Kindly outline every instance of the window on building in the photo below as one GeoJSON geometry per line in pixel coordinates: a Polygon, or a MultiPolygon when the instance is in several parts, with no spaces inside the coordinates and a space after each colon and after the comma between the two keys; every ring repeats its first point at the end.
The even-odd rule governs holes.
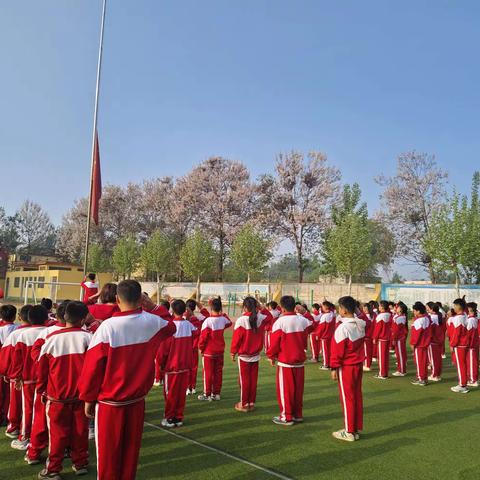
{"type": "Polygon", "coordinates": [[[14,288],[19,288],[20,286],[20,277],[14,277],[14,288]]]}
{"type": "Polygon", "coordinates": [[[44,284],[43,282],[45,281],[45,277],[43,276],[39,276],[38,279],[39,285],[38,283],[38,288],[44,288],[44,284]]]}

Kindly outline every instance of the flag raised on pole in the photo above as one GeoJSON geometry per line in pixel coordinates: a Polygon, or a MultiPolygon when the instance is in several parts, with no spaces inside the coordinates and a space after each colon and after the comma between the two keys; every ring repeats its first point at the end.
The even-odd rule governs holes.
{"type": "Polygon", "coordinates": [[[91,190],[91,195],[90,216],[93,221],[97,226],[99,223],[99,205],[102,192],[101,170],[100,163],[100,157],[98,135],[98,130],[95,133],[94,147],[93,154],[93,163],[92,174],[91,183],[92,181],[91,190]]]}

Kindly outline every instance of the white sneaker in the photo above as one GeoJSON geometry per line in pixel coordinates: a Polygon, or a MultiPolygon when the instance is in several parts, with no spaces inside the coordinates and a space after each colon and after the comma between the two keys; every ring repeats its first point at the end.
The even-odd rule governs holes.
{"type": "Polygon", "coordinates": [[[429,381],[436,382],[440,382],[442,380],[441,377],[439,377],[429,376],[428,379],[429,381]]]}
{"type": "Polygon", "coordinates": [[[74,465],[72,465],[72,470],[75,474],[76,476],[80,476],[88,474],[88,469],[86,465],[85,466],[77,467],[74,465]]]}
{"type": "Polygon", "coordinates": [[[89,432],[88,436],[89,440],[94,440],[95,438],[95,429],[92,425],[92,427],[89,427],[89,432]]]}
{"type": "Polygon", "coordinates": [[[379,362],[378,361],[378,359],[376,358],[372,358],[372,362],[375,363],[379,362]]]}
{"type": "Polygon", "coordinates": [[[38,459],[30,459],[27,454],[24,458],[25,462],[29,465],[36,465],[40,463],[40,460],[38,459]]]}
{"type": "Polygon", "coordinates": [[[189,389],[187,389],[186,392],[186,396],[188,396],[192,394],[191,390],[189,389]]]}
{"type": "Polygon", "coordinates": [[[346,432],[345,430],[338,430],[340,431],[333,432],[332,435],[335,438],[343,441],[354,442],[356,439],[354,434],[346,432]]]}
{"type": "Polygon", "coordinates": [[[353,434],[356,441],[360,440],[360,434],[357,432],[353,434]]]}
{"type": "Polygon", "coordinates": [[[388,377],[381,376],[378,374],[377,374],[373,376],[374,378],[382,380],[388,380],[388,377]]]}
{"type": "Polygon", "coordinates": [[[211,399],[214,401],[220,401],[221,399],[220,395],[219,394],[213,395],[212,393],[211,399]]]}
{"type": "Polygon", "coordinates": [[[475,388],[479,387],[479,382],[477,381],[475,382],[468,382],[467,385],[469,387],[471,387],[475,388]]]}
{"type": "Polygon", "coordinates": [[[192,395],[196,394],[196,390],[194,387],[192,390],[191,388],[191,393],[192,395]]]}
{"type": "Polygon", "coordinates": [[[8,438],[15,439],[17,439],[20,433],[18,430],[15,430],[10,432],[6,431],[5,434],[8,438]]]}
{"type": "Polygon", "coordinates": [[[153,386],[156,386],[157,387],[161,385],[160,381],[154,381],[153,386]]]}
{"type": "Polygon", "coordinates": [[[451,387],[451,391],[456,393],[460,393],[464,394],[469,393],[469,392],[468,388],[457,385],[458,386],[451,387]]]}
{"type": "Polygon", "coordinates": [[[161,426],[167,428],[172,428],[176,427],[176,425],[173,421],[173,419],[163,419],[161,422],[161,426]]]}
{"type": "Polygon", "coordinates": [[[276,416],[272,418],[273,423],[278,424],[276,425],[290,426],[294,425],[294,422],[281,419],[281,418],[276,416]]]}
{"type": "Polygon", "coordinates": [[[446,359],[448,357],[444,354],[442,354],[441,358],[444,359],[446,359]]]}
{"type": "Polygon", "coordinates": [[[22,440],[16,439],[11,442],[11,446],[13,449],[22,450],[27,450],[30,440],[28,439],[22,440]]]}
{"type": "Polygon", "coordinates": [[[204,401],[212,401],[212,396],[208,396],[205,394],[200,394],[197,398],[199,399],[197,400],[204,401]]]}
{"type": "Polygon", "coordinates": [[[371,370],[371,368],[364,366],[363,367],[363,371],[366,372],[370,372],[371,370]]]}
{"type": "Polygon", "coordinates": [[[406,373],[404,373],[396,371],[397,372],[395,372],[391,375],[397,377],[402,377],[406,376],[406,373]]]}

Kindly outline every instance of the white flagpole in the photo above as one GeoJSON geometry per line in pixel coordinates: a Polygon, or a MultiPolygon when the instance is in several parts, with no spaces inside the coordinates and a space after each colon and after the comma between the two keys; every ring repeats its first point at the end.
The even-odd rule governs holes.
{"type": "Polygon", "coordinates": [[[106,0],[103,0],[102,16],[101,21],[100,40],[99,45],[96,84],[95,99],[93,124],[92,143],[91,164],[90,187],[87,218],[84,263],[84,276],[87,274],[90,232],[92,203],[93,183],[94,162],[95,150],[95,142],[97,129],[98,107],[100,88],[101,68],[102,64],[103,44],[106,7],[106,0]]]}

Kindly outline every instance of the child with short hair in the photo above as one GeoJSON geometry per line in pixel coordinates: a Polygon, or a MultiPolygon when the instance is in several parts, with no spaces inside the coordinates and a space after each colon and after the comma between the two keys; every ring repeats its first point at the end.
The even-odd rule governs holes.
{"type": "MultiPolygon", "coordinates": [[[[0,305],[0,349],[1,349],[7,337],[17,327],[14,323],[17,315],[17,308],[13,305],[0,305]]],[[[9,407],[10,395],[8,379],[1,375],[0,376],[0,425],[6,425],[7,421],[7,416],[9,407]]]]}
{"type": "Polygon", "coordinates": [[[160,424],[165,428],[179,427],[183,425],[186,392],[190,379],[190,375],[193,364],[193,358],[192,353],[194,336],[198,335],[197,328],[188,320],[184,317],[186,310],[186,303],[182,300],[174,300],[171,305],[173,313],[173,322],[176,327],[176,331],[174,335],[166,339],[163,351],[162,368],[164,372],[164,393],[165,403],[164,418],[160,424]]]}
{"type": "Polygon", "coordinates": [[[424,304],[420,302],[416,302],[412,308],[414,316],[414,319],[411,330],[410,343],[413,348],[415,361],[417,372],[417,379],[411,382],[412,385],[421,386],[426,386],[428,382],[428,351],[431,341],[432,335],[431,322],[426,312],[426,308],[424,304]]]}
{"type": "Polygon", "coordinates": [[[432,370],[431,369],[431,374],[428,378],[429,381],[437,382],[441,381],[443,362],[442,358],[444,343],[445,345],[445,332],[444,325],[445,321],[437,303],[433,302],[428,302],[426,306],[431,322],[432,336],[429,348],[429,359],[432,370]]]}
{"type": "Polygon", "coordinates": [[[270,312],[265,309],[260,310],[256,299],[252,297],[246,297],[243,302],[243,314],[239,317],[235,323],[230,350],[232,361],[236,360],[238,354],[239,379],[240,389],[240,402],[236,403],[234,407],[237,411],[244,412],[250,412],[254,410],[255,406],[257,387],[259,359],[263,344],[265,326],[271,323],[272,319],[270,312]]]}
{"type": "Polygon", "coordinates": [[[364,352],[365,321],[356,316],[356,301],[350,296],[346,296],[339,299],[339,314],[342,320],[335,331],[332,341],[332,352],[331,356],[332,380],[338,380],[340,398],[344,414],[344,429],[332,433],[336,439],[352,442],[360,439],[359,433],[363,428],[363,406],[362,383],[364,352]]]}
{"type": "Polygon", "coordinates": [[[205,318],[202,314],[194,315],[197,308],[197,303],[194,299],[190,299],[186,301],[186,311],[185,315],[187,319],[192,325],[196,327],[198,335],[197,333],[193,339],[193,360],[187,392],[187,395],[191,395],[196,394],[196,385],[198,373],[199,355],[198,345],[199,339],[199,333],[205,318]]]}
{"type": "Polygon", "coordinates": [[[374,314],[372,305],[368,302],[362,306],[362,310],[367,320],[365,328],[364,347],[365,361],[364,359],[363,371],[367,372],[371,371],[371,367],[373,355],[373,342],[372,337],[374,326],[374,314]]]}
{"type": "Polygon", "coordinates": [[[72,461],[72,469],[78,475],[88,474],[88,430],[89,422],[84,411],[84,403],[79,399],[78,380],[82,370],[87,350],[91,340],[91,334],[84,330],[82,326],[88,314],[88,308],[83,302],[73,301],[67,304],[65,308],[65,327],[57,329],[48,335],[41,349],[38,365],[38,372],[37,393],[41,398],[46,407],[50,433],[49,453],[45,468],[38,475],[38,479],[59,479],[65,451],[69,447],[72,461]]]}
{"type": "Polygon", "coordinates": [[[408,308],[403,302],[399,302],[395,308],[395,314],[392,323],[392,339],[394,343],[394,348],[397,364],[397,369],[392,375],[402,377],[406,375],[407,356],[406,347],[406,341],[408,333],[407,316],[408,308]]]}
{"type": "Polygon", "coordinates": [[[10,372],[11,378],[15,380],[15,388],[22,391],[22,407],[23,412],[21,430],[18,439],[13,440],[11,444],[12,448],[20,450],[26,450],[30,441],[30,436],[33,419],[33,409],[35,401],[35,387],[37,379],[37,370],[35,362],[31,356],[31,350],[39,334],[46,328],[45,323],[48,319],[48,310],[42,305],[34,305],[28,312],[28,319],[29,325],[22,329],[18,335],[12,357],[12,364],[10,372]]]}
{"type": "Polygon", "coordinates": [[[266,353],[270,345],[271,331],[275,322],[281,314],[281,310],[277,302],[272,300],[267,304],[267,308],[272,318],[272,319],[269,323],[265,325],[265,331],[264,335],[265,337],[264,344],[264,352],[266,353]]]}
{"type": "Polygon", "coordinates": [[[199,350],[202,356],[203,368],[204,392],[198,396],[198,400],[205,401],[217,401],[221,399],[220,395],[221,393],[223,372],[225,343],[224,336],[225,329],[230,327],[232,323],[228,317],[222,313],[222,303],[220,298],[213,298],[210,302],[212,312],[209,317],[205,319],[202,325],[199,342],[199,350]]]}
{"type": "Polygon", "coordinates": [[[467,360],[467,368],[468,376],[467,387],[478,387],[479,385],[478,381],[479,363],[479,343],[478,330],[477,305],[475,302],[467,303],[467,328],[469,340],[468,339],[467,360]]]}
{"type": "Polygon", "coordinates": [[[94,296],[98,294],[99,288],[99,284],[96,280],[96,273],[89,273],[84,279],[81,284],[83,291],[83,302],[87,304],[89,303],[89,299],[94,296]]]}
{"type": "Polygon", "coordinates": [[[317,326],[311,320],[295,312],[295,298],[287,295],[281,298],[280,303],[282,310],[282,314],[273,326],[270,347],[266,353],[273,367],[277,362],[277,397],[280,409],[280,415],[272,419],[275,424],[289,426],[303,421],[304,364],[306,359],[306,354],[308,335],[317,326]]]}
{"type": "Polygon", "coordinates": [[[458,385],[450,388],[453,392],[465,394],[469,392],[467,385],[468,381],[467,374],[467,351],[469,343],[469,336],[467,328],[466,301],[462,298],[457,298],[453,303],[453,313],[449,320],[450,324],[450,344],[453,349],[458,376],[458,385]]]}
{"type": "Polygon", "coordinates": [[[322,313],[315,328],[315,331],[320,339],[323,359],[323,363],[320,367],[321,370],[330,370],[330,364],[331,343],[335,328],[335,316],[334,307],[330,301],[324,300],[321,305],[321,309],[322,313]]]}
{"type": "Polygon", "coordinates": [[[33,305],[24,305],[20,310],[18,314],[20,325],[16,328],[5,338],[0,354],[0,375],[9,382],[10,393],[8,414],[7,412],[8,422],[5,434],[8,438],[17,439],[20,433],[22,417],[22,392],[15,387],[15,379],[12,375],[13,357],[14,352],[18,337],[24,328],[30,326],[28,319],[28,313],[33,305]]]}
{"type": "Polygon", "coordinates": [[[389,310],[389,305],[387,301],[382,300],[378,305],[378,313],[375,319],[375,325],[373,335],[373,341],[377,346],[377,354],[379,366],[379,373],[373,377],[383,380],[388,379],[389,373],[389,346],[391,338],[391,334],[392,316],[389,310]]]}

